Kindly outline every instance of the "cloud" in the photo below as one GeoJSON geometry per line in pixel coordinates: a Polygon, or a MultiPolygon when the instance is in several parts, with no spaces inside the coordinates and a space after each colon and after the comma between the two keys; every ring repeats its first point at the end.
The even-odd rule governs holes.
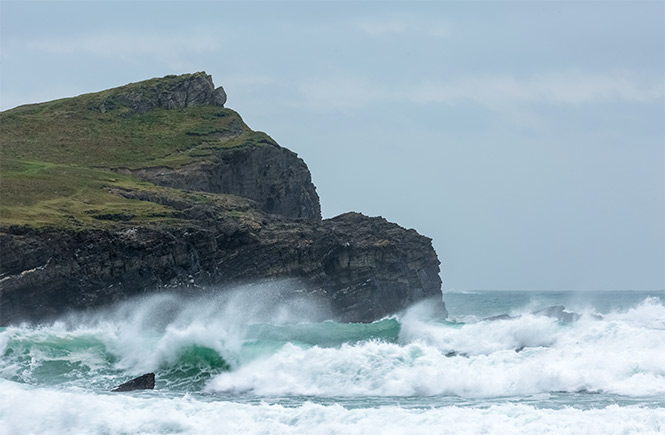
{"type": "Polygon", "coordinates": [[[358,28],[365,33],[371,36],[379,36],[387,34],[403,33],[407,31],[408,25],[403,21],[396,19],[391,19],[389,20],[372,20],[360,21],[356,23],[357,28],[358,28]]]}
{"type": "Polygon", "coordinates": [[[403,34],[407,33],[420,34],[438,38],[445,38],[449,36],[448,26],[442,23],[422,22],[416,22],[405,17],[383,17],[379,18],[367,18],[354,21],[353,27],[372,37],[379,37],[388,35],[403,34]]]}
{"type": "Polygon", "coordinates": [[[390,91],[383,89],[375,84],[373,85],[362,80],[354,78],[331,78],[307,80],[298,85],[297,91],[299,96],[297,100],[292,101],[290,105],[301,106],[312,109],[335,110],[345,110],[364,106],[388,100],[395,99],[397,96],[390,91]]]}
{"type": "Polygon", "coordinates": [[[518,78],[510,76],[480,76],[461,79],[446,83],[431,82],[413,87],[407,99],[417,103],[443,103],[452,104],[460,102],[470,102],[491,108],[532,103],[575,105],[590,103],[615,102],[631,102],[644,103],[662,100],[664,95],[664,88],[662,80],[645,80],[630,74],[622,73],[600,74],[566,73],[555,73],[551,74],[537,75],[527,78],[518,78]]]}
{"type": "Polygon", "coordinates": [[[226,74],[220,73],[214,76],[226,87],[237,90],[238,89],[254,88],[268,86],[274,86],[279,82],[276,78],[271,76],[258,74],[226,74]]]}
{"type": "Polygon", "coordinates": [[[178,62],[178,59],[188,54],[201,54],[216,51],[219,47],[219,41],[206,35],[169,35],[113,34],[109,33],[74,37],[51,39],[37,39],[25,42],[28,48],[56,55],[70,55],[83,54],[109,58],[118,58],[123,60],[146,57],[170,63],[178,62]]]}
{"type": "Polygon", "coordinates": [[[522,78],[506,75],[482,75],[417,83],[389,84],[355,78],[334,78],[310,80],[299,85],[298,90],[300,97],[295,103],[309,108],[333,110],[355,108],[375,104],[401,104],[405,103],[426,104],[474,104],[497,111],[533,104],[570,105],[617,102],[630,103],[646,103],[662,101],[665,93],[662,79],[646,79],[630,73],[610,73],[602,74],[580,73],[551,73],[522,78]]]}

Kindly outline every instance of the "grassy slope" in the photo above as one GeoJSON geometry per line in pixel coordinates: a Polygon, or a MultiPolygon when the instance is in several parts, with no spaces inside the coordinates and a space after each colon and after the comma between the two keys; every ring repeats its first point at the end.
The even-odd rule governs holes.
{"type": "MultiPolygon", "coordinates": [[[[140,115],[131,113],[127,107],[117,107],[103,114],[98,108],[102,101],[115,93],[131,90],[150,90],[168,80],[178,80],[181,76],[156,79],[96,93],[44,103],[22,106],[0,113],[0,223],[4,225],[27,225],[35,227],[96,228],[142,224],[177,225],[183,222],[171,207],[150,202],[129,199],[114,193],[117,188],[127,190],[159,191],[162,196],[181,198],[186,194],[173,189],[160,188],[128,176],[119,175],[108,169],[117,167],[135,168],[159,166],[175,167],[212,158],[216,149],[223,148],[274,143],[266,134],[250,130],[235,111],[219,107],[203,106],[181,109],[155,109],[140,115]]],[[[235,202],[228,200],[222,201],[233,210],[235,202]]]]}

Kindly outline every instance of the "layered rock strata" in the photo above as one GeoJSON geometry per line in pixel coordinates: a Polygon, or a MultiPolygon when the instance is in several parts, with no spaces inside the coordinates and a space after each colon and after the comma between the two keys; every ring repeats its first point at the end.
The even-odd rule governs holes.
{"type": "Polygon", "coordinates": [[[53,317],[71,310],[83,310],[123,300],[134,295],[161,290],[188,287],[192,289],[263,279],[296,278],[293,290],[312,294],[324,302],[335,319],[353,322],[372,321],[400,310],[420,299],[440,296],[439,262],[429,239],[412,230],[406,230],[381,218],[370,218],[354,212],[318,223],[298,222],[277,219],[267,220],[252,228],[229,219],[210,223],[205,228],[197,226],[175,229],[137,227],[112,231],[37,231],[24,228],[10,228],[0,235],[3,251],[0,310],[2,324],[53,317]]]}
{"type": "Polygon", "coordinates": [[[319,198],[305,162],[291,151],[272,142],[257,146],[253,145],[219,150],[212,161],[187,165],[177,168],[155,167],[120,171],[166,187],[236,195],[254,200],[261,211],[290,218],[316,221],[321,220],[321,214],[319,198]]]}

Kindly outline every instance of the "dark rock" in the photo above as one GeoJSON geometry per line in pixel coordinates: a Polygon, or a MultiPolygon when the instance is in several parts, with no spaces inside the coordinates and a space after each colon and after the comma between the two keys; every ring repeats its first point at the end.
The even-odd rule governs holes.
{"type": "Polygon", "coordinates": [[[147,373],[120,385],[112,390],[112,392],[124,392],[137,390],[154,389],[155,383],[155,373],[147,373]]]}
{"type": "Polygon", "coordinates": [[[581,316],[576,313],[566,311],[564,306],[559,305],[557,306],[552,306],[533,312],[533,314],[555,318],[560,321],[565,323],[569,323],[578,320],[581,316]]]}
{"type": "Polygon", "coordinates": [[[182,228],[138,227],[112,230],[50,231],[29,230],[20,227],[14,232],[9,227],[0,233],[2,256],[0,283],[0,326],[27,320],[37,321],[62,314],[70,310],[82,310],[101,306],[151,291],[188,287],[194,288],[276,278],[294,278],[302,283],[302,291],[327,301],[335,318],[352,322],[370,322],[399,311],[419,300],[441,296],[438,259],[429,238],[380,218],[372,218],[356,213],[350,213],[319,222],[296,222],[258,214],[250,219],[219,218],[216,210],[209,219],[202,214],[200,224],[182,228]]]}
{"type": "Polygon", "coordinates": [[[99,106],[99,111],[103,113],[120,108],[127,109],[134,114],[142,114],[156,108],[173,109],[179,109],[193,106],[214,105],[223,107],[226,102],[226,93],[222,87],[215,89],[211,76],[203,72],[179,76],[167,76],[159,80],[154,79],[127,85],[117,89],[114,93],[103,100],[99,106]]]}
{"type": "Polygon", "coordinates": [[[312,182],[310,173],[304,161],[291,151],[273,143],[265,145],[233,148],[219,151],[214,162],[200,163],[173,169],[161,167],[157,168],[147,168],[125,172],[153,183],[168,187],[218,193],[232,194],[254,200],[262,211],[295,219],[320,220],[321,216],[319,197],[312,182]]]}
{"type": "Polygon", "coordinates": [[[466,358],[470,357],[469,356],[469,355],[465,353],[461,353],[453,350],[448,352],[444,355],[444,356],[448,358],[459,356],[466,358]]]}
{"type": "Polygon", "coordinates": [[[227,100],[227,95],[224,89],[220,86],[221,87],[216,88],[213,92],[210,102],[211,105],[219,106],[223,107],[227,100]]]}
{"type": "MultiPolygon", "coordinates": [[[[171,216],[179,223],[157,217],[148,223],[135,226],[133,213],[90,213],[103,230],[94,225],[75,229],[36,229],[16,226],[0,228],[0,326],[27,320],[40,321],[73,310],[84,310],[120,301],[134,295],[167,289],[209,287],[250,281],[291,278],[302,286],[298,291],[326,301],[330,312],[340,321],[371,322],[427,298],[437,299],[435,311],[444,318],[447,314],[441,298],[440,264],[430,239],[379,217],[369,217],[354,212],[321,221],[320,202],[306,165],[296,154],[278,145],[265,134],[251,131],[238,116],[221,131],[192,131],[193,136],[211,136],[217,140],[239,140],[233,147],[213,149],[211,159],[176,168],[150,167],[131,169],[112,168],[158,185],[190,191],[231,194],[238,197],[217,195],[213,202],[172,195],[107,187],[107,191],[132,199],[155,202],[172,208],[171,216]],[[214,205],[234,202],[235,206],[214,205]]],[[[156,108],[175,109],[205,105],[223,105],[227,99],[223,89],[215,88],[209,75],[202,72],[130,84],[104,93],[85,110],[118,111],[120,118],[138,116],[156,108]]]]}
{"type": "Polygon", "coordinates": [[[482,319],[484,321],[489,321],[508,320],[515,318],[507,314],[501,314],[499,315],[492,316],[482,319]]]}

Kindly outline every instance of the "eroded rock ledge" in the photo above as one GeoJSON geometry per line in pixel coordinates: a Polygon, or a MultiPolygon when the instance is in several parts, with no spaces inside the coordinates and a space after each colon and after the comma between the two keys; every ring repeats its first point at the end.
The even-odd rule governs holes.
{"type": "Polygon", "coordinates": [[[42,320],[73,310],[87,309],[122,300],[134,295],[161,289],[189,287],[193,289],[270,278],[296,278],[301,291],[318,296],[327,302],[334,317],[343,321],[368,322],[401,310],[413,302],[430,297],[441,297],[438,260],[430,239],[379,218],[372,218],[356,213],[348,213],[319,223],[295,222],[263,216],[263,221],[254,221],[249,225],[233,219],[209,220],[208,225],[174,229],[140,227],[111,231],[35,231],[24,227],[7,229],[0,237],[3,250],[0,309],[0,323],[5,325],[25,320],[42,320]]]}

